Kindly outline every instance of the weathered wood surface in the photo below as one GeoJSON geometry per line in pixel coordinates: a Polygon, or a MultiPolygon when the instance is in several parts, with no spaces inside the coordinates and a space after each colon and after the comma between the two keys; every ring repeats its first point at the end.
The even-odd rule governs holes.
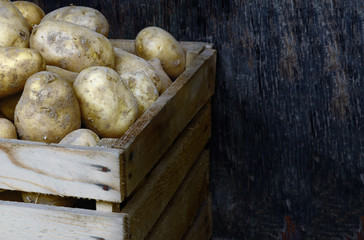
{"type": "Polygon", "coordinates": [[[183,237],[183,240],[207,240],[211,238],[212,232],[212,202],[211,195],[209,195],[208,199],[203,203],[201,205],[197,215],[193,223],[183,237]]]}
{"type": "Polygon", "coordinates": [[[197,161],[188,173],[182,184],[178,189],[149,233],[145,240],[176,239],[182,239],[185,233],[194,220],[197,215],[200,205],[207,199],[209,191],[209,153],[206,149],[199,157],[197,161]]]}
{"type": "Polygon", "coordinates": [[[128,224],[128,219],[126,215],[121,213],[104,213],[97,211],[81,209],[77,209],[31,204],[20,203],[14,202],[0,201],[0,232],[1,239],[12,240],[26,240],[43,239],[66,240],[72,239],[87,240],[103,239],[106,240],[127,240],[128,234],[127,230],[128,224]]]}
{"type": "Polygon", "coordinates": [[[25,141],[4,139],[0,139],[0,189],[18,190],[29,192],[35,192],[65,196],[69,196],[81,198],[89,198],[114,202],[121,202],[120,183],[120,168],[119,164],[120,150],[113,149],[67,146],[63,146],[56,144],[48,144],[25,141]]]}
{"type": "Polygon", "coordinates": [[[132,39],[144,27],[154,25],[164,28],[181,41],[200,41],[213,42],[218,52],[216,91],[213,100],[213,134],[211,142],[211,180],[213,196],[214,236],[226,239],[283,239],[284,217],[290,215],[296,226],[303,229],[307,238],[326,239],[341,239],[346,235],[353,236],[359,225],[359,217],[364,211],[364,191],[362,179],[364,168],[364,57],[363,29],[364,13],[362,1],[347,0],[329,1],[312,0],[304,1],[242,1],[238,0],[162,1],[147,0],[101,1],[92,0],[37,1],[47,11],[72,3],[90,6],[98,9],[107,16],[111,27],[110,37],[132,39]]]}
{"type": "Polygon", "coordinates": [[[201,153],[210,137],[211,125],[211,105],[207,104],[197,115],[186,128],[177,139],[172,146],[162,158],[156,167],[144,181],[144,183],[132,197],[128,200],[126,204],[121,210],[122,213],[126,213],[130,220],[130,227],[129,231],[131,239],[135,240],[144,239],[155,223],[182,182],[191,167],[201,153]]]}

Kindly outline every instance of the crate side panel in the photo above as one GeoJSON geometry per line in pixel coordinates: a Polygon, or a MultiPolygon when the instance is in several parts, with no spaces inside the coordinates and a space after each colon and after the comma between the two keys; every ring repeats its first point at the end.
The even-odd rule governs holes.
{"type": "Polygon", "coordinates": [[[130,233],[132,239],[144,239],[155,223],[182,182],[189,170],[200,154],[210,137],[211,131],[211,105],[209,104],[203,108],[192,122],[188,125],[165,155],[162,157],[161,161],[145,180],[143,184],[127,203],[121,211],[129,215],[130,221],[130,233]]]}
{"type": "Polygon", "coordinates": [[[128,223],[128,219],[125,214],[115,213],[101,213],[90,210],[77,209],[30,204],[0,201],[0,231],[1,239],[14,240],[22,239],[22,240],[45,239],[70,240],[68,239],[91,240],[99,239],[110,240],[126,240],[128,236],[127,229],[128,223]]]}
{"type": "Polygon", "coordinates": [[[210,194],[207,200],[207,201],[203,203],[200,207],[198,214],[195,219],[191,227],[188,229],[183,238],[183,240],[207,240],[211,238],[212,234],[212,206],[211,208],[212,202],[211,196],[210,194]]]}
{"type": "Polygon", "coordinates": [[[193,64],[181,75],[137,121],[115,145],[115,147],[124,148],[126,162],[125,173],[127,177],[126,189],[128,197],[132,193],[145,176],[191,120],[212,95],[214,90],[216,52],[211,49],[205,49],[195,60],[193,64]]]}
{"type": "Polygon", "coordinates": [[[181,239],[189,227],[193,222],[201,204],[207,199],[209,190],[209,153],[206,149],[201,155],[186,177],[182,184],[177,191],[150,232],[146,239],[150,240],[169,239],[181,239]]]}
{"type": "Polygon", "coordinates": [[[101,200],[115,202],[121,202],[120,185],[120,167],[119,162],[120,150],[82,147],[69,147],[24,141],[16,140],[8,140],[0,139],[0,188],[5,189],[49,194],[101,200]]]}

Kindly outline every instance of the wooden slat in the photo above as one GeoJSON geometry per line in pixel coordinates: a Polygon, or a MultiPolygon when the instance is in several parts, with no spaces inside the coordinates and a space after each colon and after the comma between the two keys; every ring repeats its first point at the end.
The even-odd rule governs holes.
{"type": "Polygon", "coordinates": [[[215,50],[207,48],[198,56],[192,65],[173,82],[170,86],[151,106],[122,137],[116,143],[113,147],[123,149],[123,159],[126,179],[126,195],[129,196],[163,154],[167,150],[174,140],[187,124],[208,100],[212,95],[214,90],[215,70],[216,54],[215,50]]]}
{"type": "Polygon", "coordinates": [[[127,232],[128,220],[126,214],[116,213],[104,213],[92,210],[78,209],[41,205],[20,203],[12,202],[0,201],[0,233],[1,239],[12,240],[28,240],[41,239],[68,240],[72,239],[87,240],[126,240],[128,235],[127,232]]]}
{"type": "Polygon", "coordinates": [[[55,144],[48,145],[48,144],[25,141],[4,139],[0,139],[0,188],[4,189],[43,193],[64,196],[71,196],[81,198],[89,198],[113,202],[121,202],[120,185],[121,173],[119,164],[120,150],[113,149],[82,147],[70,146],[68,147],[55,144]]]}
{"type": "Polygon", "coordinates": [[[211,200],[211,196],[210,194],[207,201],[202,204],[196,217],[193,223],[193,224],[185,234],[183,238],[183,240],[207,240],[211,238],[212,234],[212,212],[211,207],[212,205],[211,200]]]}
{"type": "Polygon", "coordinates": [[[144,183],[127,203],[121,211],[122,212],[128,214],[130,221],[130,229],[131,239],[144,239],[182,182],[190,168],[196,160],[203,149],[209,138],[211,133],[211,105],[208,104],[186,128],[173,145],[163,157],[161,161],[145,180],[144,183]]]}
{"type": "MultiPolygon", "coordinates": [[[[135,42],[134,40],[126,39],[110,39],[111,42],[114,48],[115,47],[120,48],[130,53],[135,54],[135,42]]],[[[206,46],[211,46],[211,44],[204,42],[191,42],[181,41],[180,43],[185,52],[187,53],[188,51],[195,52],[199,49],[201,50],[206,46]]]]}
{"type": "Polygon", "coordinates": [[[146,239],[150,240],[171,239],[181,239],[189,227],[193,222],[202,203],[207,199],[209,190],[209,153],[206,149],[192,168],[179,188],[148,235],[146,239]]]}

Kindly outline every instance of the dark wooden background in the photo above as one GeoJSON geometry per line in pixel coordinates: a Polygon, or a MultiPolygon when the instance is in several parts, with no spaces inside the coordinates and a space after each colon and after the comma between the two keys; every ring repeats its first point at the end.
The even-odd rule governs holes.
{"type": "Polygon", "coordinates": [[[213,136],[211,142],[211,190],[213,194],[214,239],[280,239],[284,240],[313,239],[363,239],[360,217],[364,215],[364,1],[314,0],[265,0],[244,1],[240,0],[221,1],[215,0],[127,0],[121,1],[69,0],[63,1],[35,1],[47,12],[69,4],[89,6],[98,9],[108,18],[111,27],[110,37],[132,39],[144,27],[154,25],[164,28],[180,40],[213,42],[218,52],[216,93],[213,99],[213,136]]]}

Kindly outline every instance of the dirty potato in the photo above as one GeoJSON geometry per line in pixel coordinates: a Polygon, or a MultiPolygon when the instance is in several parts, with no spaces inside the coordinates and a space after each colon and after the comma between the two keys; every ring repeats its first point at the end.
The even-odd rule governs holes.
{"type": "Polygon", "coordinates": [[[47,65],[46,67],[46,71],[58,74],[59,75],[66,80],[72,85],[73,85],[73,81],[74,82],[78,75],[78,73],[69,71],[59,67],[55,66],[47,65]]]}
{"type": "Polygon", "coordinates": [[[14,4],[7,0],[1,0],[0,3],[0,46],[3,47],[9,46],[24,47],[29,47],[29,37],[30,33],[28,24],[18,9],[14,5],[14,4]]]}
{"type": "Polygon", "coordinates": [[[119,48],[114,47],[115,57],[115,71],[121,74],[125,72],[142,71],[144,71],[146,75],[150,78],[156,87],[159,93],[162,89],[162,84],[153,66],[147,61],[142,58],[135,55],[127,52],[119,48]]]}
{"type": "Polygon", "coordinates": [[[80,109],[71,85],[65,80],[58,75],[50,72],[42,71],[31,76],[26,82],[23,93],[15,109],[14,118],[14,122],[18,132],[19,138],[25,140],[37,141],[51,143],[58,143],[65,135],[81,127],[81,122],[80,109]]]}
{"type": "Polygon", "coordinates": [[[26,20],[29,26],[29,28],[31,31],[33,27],[41,22],[42,19],[45,15],[44,11],[36,4],[32,2],[26,1],[14,1],[13,3],[16,7],[21,13],[26,20]]]}
{"type": "Polygon", "coordinates": [[[160,80],[161,84],[161,87],[160,94],[164,92],[172,83],[171,79],[169,77],[163,69],[162,64],[161,66],[161,61],[157,58],[153,58],[148,61],[154,68],[156,73],[156,74],[160,80]]]}
{"type": "Polygon", "coordinates": [[[0,47],[0,98],[8,96],[21,92],[28,77],[29,77],[35,73],[45,70],[46,65],[40,53],[36,50],[27,48],[11,47],[0,47]]]}
{"type": "Polygon", "coordinates": [[[95,147],[100,140],[96,133],[88,129],[78,129],[74,131],[73,131],[65,136],[59,143],[59,144],[66,145],[71,145],[84,146],[95,147]]]}
{"type": "Polygon", "coordinates": [[[15,108],[21,96],[21,93],[17,93],[19,94],[12,95],[4,98],[0,98],[0,112],[8,119],[12,121],[14,121],[14,116],[15,108]]]}
{"type": "Polygon", "coordinates": [[[48,65],[54,65],[73,72],[79,72],[91,66],[104,66],[114,68],[115,64],[115,57],[112,45],[109,39],[102,35],[88,28],[82,26],[67,22],[55,20],[48,20],[42,22],[33,29],[30,39],[30,47],[39,50],[48,65]]]}
{"type": "Polygon", "coordinates": [[[139,116],[156,101],[159,96],[158,92],[155,86],[151,80],[146,74],[145,72],[141,71],[135,71],[133,72],[125,72],[121,74],[120,75],[120,76],[132,92],[138,103],[138,108],[139,116]]]}
{"type": "Polygon", "coordinates": [[[65,7],[59,8],[49,13],[44,17],[42,21],[51,20],[59,20],[73,23],[79,25],[84,26],[103,35],[107,37],[109,30],[109,25],[107,20],[103,14],[97,10],[89,7],[79,6],[67,6],[65,7]]]}
{"type": "Polygon", "coordinates": [[[16,129],[13,123],[9,120],[5,118],[0,118],[0,138],[15,139],[17,139],[17,134],[16,129]]]}
{"type": "Polygon", "coordinates": [[[48,205],[59,206],[68,207],[72,207],[78,199],[74,198],[66,197],[62,197],[55,195],[50,195],[46,194],[34,193],[22,192],[21,196],[24,202],[27,203],[39,204],[48,205]]]}
{"type": "Polygon", "coordinates": [[[175,79],[185,70],[186,66],[186,62],[185,53],[183,49],[179,43],[171,34],[164,30],[160,28],[156,27],[148,27],[141,30],[137,35],[135,41],[135,47],[137,55],[147,60],[153,58],[157,58],[161,61],[163,68],[170,78],[175,79]]]}
{"type": "Polygon", "coordinates": [[[75,80],[73,87],[81,109],[83,123],[90,129],[95,132],[98,136],[103,137],[117,138],[121,137],[134,122],[136,120],[138,112],[138,105],[136,100],[132,93],[121,79],[119,74],[110,68],[97,66],[88,68],[82,71],[75,80]]]}

